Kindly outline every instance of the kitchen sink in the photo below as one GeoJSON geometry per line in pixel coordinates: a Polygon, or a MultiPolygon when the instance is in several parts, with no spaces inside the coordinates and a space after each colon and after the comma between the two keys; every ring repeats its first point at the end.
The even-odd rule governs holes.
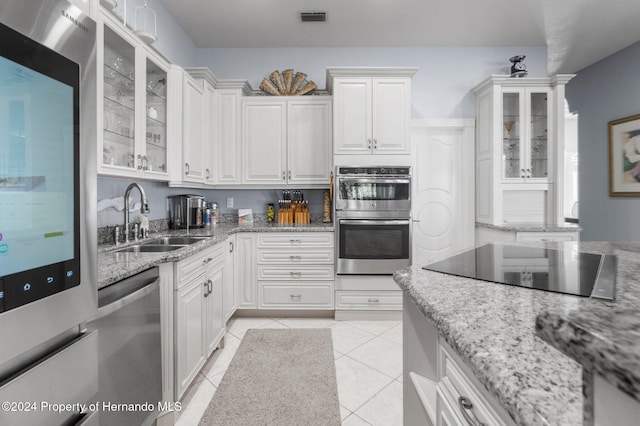
{"type": "Polygon", "coordinates": [[[175,245],[188,245],[196,243],[203,240],[207,239],[209,237],[205,237],[183,236],[184,237],[176,236],[171,237],[165,237],[153,240],[143,244],[144,245],[156,245],[160,246],[175,245]]]}
{"type": "Polygon", "coordinates": [[[171,245],[167,244],[163,245],[141,244],[143,245],[135,245],[124,248],[118,250],[114,250],[114,252],[119,253],[152,253],[167,252],[179,249],[185,247],[185,245],[179,245],[175,244],[171,245]]]}

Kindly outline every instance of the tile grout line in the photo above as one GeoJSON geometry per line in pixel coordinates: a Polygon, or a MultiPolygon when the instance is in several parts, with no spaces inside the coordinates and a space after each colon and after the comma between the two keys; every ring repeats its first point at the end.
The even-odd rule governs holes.
{"type": "MultiPolygon", "coordinates": [[[[365,421],[362,417],[358,416],[356,412],[362,408],[369,402],[378,395],[386,389],[396,381],[397,380],[393,380],[390,382],[377,392],[373,395],[366,401],[355,409],[352,413],[360,418],[367,423],[370,424],[370,423],[365,421]]],[[[404,394],[403,397],[404,399],[404,394]]]]}

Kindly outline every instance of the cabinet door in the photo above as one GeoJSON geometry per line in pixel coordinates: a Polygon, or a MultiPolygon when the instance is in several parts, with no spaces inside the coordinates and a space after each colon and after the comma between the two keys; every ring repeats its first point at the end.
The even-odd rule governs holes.
{"type": "Polygon", "coordinates": [[[235,273],[234,269],[235,247],[235,242],[236,240],[235,235],[231,235],[228,242],[229,246],[229,250],[226,257],[224,270],[223,281],[224,312],[225,323],[235,312],[237,305],[235,297],[234,279],[235,273]]]}
{"type": "Polygon", "coordinates": [[[525,170],[527,171],[527,179],[539,182],[540,180],[549,181],[549,176],[550,158],[551,150],[549,144],[549,140],[551,124],[550,119],[550,89],[526,89],[529,128],[527,134],[527,162],[525,170]]]}
{"type": "Polygon", "coordinates": [[[526,126],[525,113],[525,102],[524,91],[521,89],[505,89],[502,94],[502,161],[501,168],[503,181],[522,181],[526,176],[526,165],[525,130],[526,126]]]}
{"type": "Polygon", "coordinates": [[[175,338],[176,350],[176,391],[179,399],[205,362],[205,350],[203,342],[205,334],[203,318],[205,314],[204,297],[203,297],[207,284],[206,274],[202,273],[176,292],[176,334],[175,338]]]}
{"type": "Polygon", "coordinates": [[[373,130],[373,153],[378,154],[410,154],[409,138],[410,102],[410,78],[373,78],[373,118],[372,122],[373,130]]]}
{"type": "Polygon", "coordinates": [[[287,101],[287,144],[288,184],[325,184],[329,181],[329,177],[332,167],[331,124],[331,101],[287,101]]]}
{"type": "Polygon", "coordinates": [[[218,345],[224,334],[225,330],[225,325],[223,309],[223,289],[224,263],[208,273],[207,280],[207,286],[204,295],[206,309],[205,320],[205,332],[206,338],[205,340],[206,354],[207,358],[218,345]]]}
{"type": "Polygon", "coordinates": [[[204,182],[208,184],[212,184],[216,183],[217,154],[215,145],[217,121],[215,117],[217,116],[217,102],[214,87],[205,80],[204,82],[203,105],[203,132],[202,145],[204,157],[204,182]]]}
{"type": "Polygon", "coordinates": [[[241,141],[240,137],[241,133],[241,90],[226,90],[222,89],[216,91],[217,124],[216,151],[216,157],[217,163],[214,171],[217,183],[222,184],[239,184],[241,181],[241,160],[240,151],[241,141]]]}
{"type": "Polygon", "coordinates": [[[284,101],[255,101],[249,100],[243,102],[242,119],[243,183],[266,184],[281,184],[286,183],[286,105],[284,101]]]}
{"type": "Polygon", "coordinates": [[[247,308],[257,308],[256,294],[257,290],[256,269],[256,255],[255,238],[252,234],[236,234],[235,255],[234,259],[235,273],[234,281],[235,283],[235,294],[238,309],[247,308]]]}
{"type": "Polygon", "coordinates": [[[363,78],[335,78],[333,91],[334,101],[333,122],[334,144],[334,154],[367,154],[372,152],[372,78],[367,77],[363,78]]]}
{"type": "Polygon", "coordinates": [[[100,73],[102,85],[102,126],[103,130],[100,139],[102,143],[102,155],[99,167],[100,172],[117,175],[128,176],[135,176],[137,170],[135,138],[135,112],[136,104],[135,99],[136,53],[133,41],[105,23],[103,27],[103,65],[100,73]]]}
{"type": "Polygon", "coordinates": [[[142,157],[142,169],[146,175],[153,176],[163,179],[167,179],[167,147],[167,80],[168,72],[167,68],[144,56],[145,73],[144,86],[141,91],[145,100],[145,110],[143,111],[145,128],[144,141],[144,153],[142,157]]]}
{"type": "Polygon", "coordinates": [[[194,79],[185,73],[183,77],[183,135],[182,143],[183,161],[183,181],[202,183],[205,175],[204,168],[203,141],[203,113],[204,91],[203,87],[194,79]]]}

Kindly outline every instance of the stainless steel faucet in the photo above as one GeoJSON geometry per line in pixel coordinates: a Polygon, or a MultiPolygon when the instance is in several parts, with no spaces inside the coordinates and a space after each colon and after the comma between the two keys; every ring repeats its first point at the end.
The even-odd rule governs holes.
{"type": "Polygon", "coordinates": [[[124,210],[125,242],[128,243],[130,238],[129,209],[129,201],[131,192],[134,187],[138,189],[140,193],[141,197],[141,202],[140,213],[143,214],[149,213],[150,211],[145,193],[143,189],[139,184],[134,182],[129,185],[126,189],[124,197],[124,210]]]}

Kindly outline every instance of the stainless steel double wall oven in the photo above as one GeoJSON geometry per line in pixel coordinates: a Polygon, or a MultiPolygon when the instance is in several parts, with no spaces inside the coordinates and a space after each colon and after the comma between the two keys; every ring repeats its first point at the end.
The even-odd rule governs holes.
{"type": "Polygon", "coordinates": [[[395,270],[411,265],[411,167],[353,167],[337,166],[334,193],[336,226],[336,274],[341,275],[391,275],[395,270]]]}

